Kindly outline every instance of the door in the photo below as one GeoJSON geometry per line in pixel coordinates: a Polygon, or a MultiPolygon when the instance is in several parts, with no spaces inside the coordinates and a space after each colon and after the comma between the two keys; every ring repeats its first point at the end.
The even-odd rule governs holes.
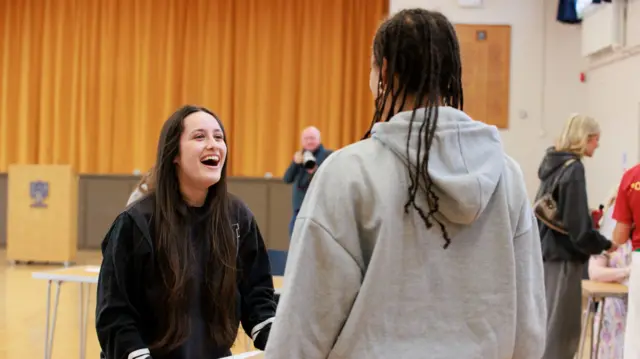
{"type": "Polygon", "coordinates": [[[464,111],[476,120],[505,129],[509,127],[510,58],[511,26],[505,25],[459,24],[455,26],[460,44],[464,98],[464,111]]]}

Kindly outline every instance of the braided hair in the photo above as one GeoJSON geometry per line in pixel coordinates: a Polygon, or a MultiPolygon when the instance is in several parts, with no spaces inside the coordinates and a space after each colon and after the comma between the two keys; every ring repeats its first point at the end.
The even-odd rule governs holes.
{"type": "Polygon", "coordinates": [[[407,9],[399,12],[381,24],[375,36],[373,46],[372,66],[379,70],[378,83],[378,91],[375,101],[375,113],[370,127],[364,137],[369,137],[374,124],[382,120],[388,121],[398,112],[412,109],[406,151],[408,158],[410,140],[417,109],[425,108],[423,121],[419,129],[419,137],[416,158],[417,167],[409,165],[410,185],[408,189],[409,198],[404,207],[405,214],[411,206],[419,213],[427,228],[432,228],[432,220],[438,223],[444,237],[446,250],[451,241],[444,224],[434,216],[439,210],[439,199],[433,190],[433,184],[428,171],[429,153],[436,129],[438,117],[438,107],[442,105],[463,110],[463,97],[459,43],[453,26],[443,14],[423,9],[407,9]],[[416,194],[420,187],[426,189],[427,212],[416,204],[416,194]],[[407,103],[408,96],[416,100],[412,103],[407,103]]]}

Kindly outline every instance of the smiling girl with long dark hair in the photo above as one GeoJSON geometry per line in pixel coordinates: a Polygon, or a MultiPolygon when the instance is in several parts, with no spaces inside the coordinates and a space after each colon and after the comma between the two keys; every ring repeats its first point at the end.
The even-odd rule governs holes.
{"type": "Polygon", "coordinates": [[[275,313],[274,291],[268,255],[255,219],[245,204],[228,193],[226,181],[227,145],[222,122],[210,111],[202,107],[186,106],[176,111],[165,123],[158,143],[157,158],[152,177],[153,185],[149,194],[129,207],[115,219],[102,244],[103,259],[98,285],[96,316],[97,335],[106,359],[214,359],[228,356],[240,323],[259,349],[264,348],[275,313]]]}

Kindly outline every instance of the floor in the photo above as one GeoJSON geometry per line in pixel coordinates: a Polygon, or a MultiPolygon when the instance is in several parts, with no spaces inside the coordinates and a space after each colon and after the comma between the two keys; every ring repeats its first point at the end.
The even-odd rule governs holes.
{"type": "MultiPolygon", "coordinates": [[[[30,265],[19,265],[11,266],[6,259],[6,254],[5,250],[0,250],[0,317],[0,359],[40,358],[44,356],[44,346],[46,311],[46,293],[47,285],[46,281],[31,278],[31,272],[46,269],[53,269],[60,266],[30,265]]],[[[62,286],[53,350],[53,359],[70,359],[79,358],[79,328],[80,324],[79,311],[80,302],[78,284],[69,283],[62,286]]],[[[89,316],[86,359],[95,359],[99,357],[100,349],[95,333],[95,323],[94,319],[95,307],[95,286],[92,286],[89,308],[89,316]]],[[[80,252],[78,256],[77,265],[99,265],[101,261],[101,256],[99,252],[80,252]]],[[[245,352],[245,335],[240,335],[238,341],[232,350],[235,353],[245,352]]],[[[280,278],[276,278],[275,282],[276,286],[281,285],[280,278]]]]}
{"type": "MultiPolygon", "coordinates": [[[[0,313],[0,359],[18,359],[43,357],[44,351],[45,316],[46,306],[46,291],[47,285],[45,281],[32,279],[31,273],[38,270],[55,268],[55,266],[29,265],[9,266],[4,249],[0,251],[0,308],[4,309],[0,313]]],[[[79,358],[79,290],[77,285],[67,284],[62,287],[53,351],[53,359],[68,359],[79,358]]],[[[100,350],[94,329],[95,295],[95,287],[92,287],[92,295],[90,299],[88,333],[86,359],[98,358],[100,350]]],[[[76,265],[99,265],[101,260],[100,252],[80,252],[76,265]]],[[[238,341],[232,350],[235,354],[245,352],[245,335],[239,335],[238,341]]],[[[282,285],[281,278],[275,278],[274,282],[277,287],[282,285]]],[[[583,359],[589,358],[586,354],[583,359]]]]}

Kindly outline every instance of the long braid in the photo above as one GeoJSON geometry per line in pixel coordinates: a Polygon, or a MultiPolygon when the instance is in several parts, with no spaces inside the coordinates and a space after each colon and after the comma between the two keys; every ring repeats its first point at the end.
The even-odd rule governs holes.
{"type": "MultiPolygon", "coordinates": [[[[414,172],[409,169],[410,184],[408,191],[408,196],[409,200],[405,203],[404,207],[405,213],[408,213],[409,205],[418,211],[425,222],[427,228],[431,228],[431,222],[424,215],[423,211],[415,203],[415,197],[420,186],[420,175],[421,169],[419,163],[421,158],[422,142],[419,140],[416,156],[416,162],[418,165],[414,172]]],[[[410,155],[410,141],[412,133],[413,125],[417,111],[424,102],[425,94],[424,90],[430,80],[430,73],[427,71],[420,71],[418,85],[415,98],[414,106],[409,126],[409,131],[406,144],[406,154],[408,159],[410,155]]],[[[424,24],[415,22],[411,17],[406,17],[406,21],[415,27],[411,31],[416,38],[420,36],[420,29],[424,24]]],[[[417,132],[420,138],[428,121],[424,121],[417,132]]],[[[422,46],[418,46],[417,49],[420,58],[424,58],[424,51],[426,49],[422,46]]],[[[423,29],[422,33],[428,33],[423,29]]],[[[430,41],[427,47],[431,47],[430,41]]]]}
{"type": "MultiPolygon", "coordinates": [[[[363,137],[364,139],[370,136],[373,126],[382,120],[382,115],[386,107],[389,94],[392,98],[390,107],[395,109],[395,103],[397,99],[397,95],[394,95],[393,86],[389,85],[384,88],[380,88],[383,86],[383,74],[381,71],[378,77],[378,93],[375,100],[376,110],[372,121],[368,130],[363,137]],[[381,89],[383,93],[379,93],[381,89]]],[[[380,31],[390,32],[395,36],[399,36],[399,30],[397,25],[389,22],[386,22],[381,26],[380,31]]],[[[395,67],[395,57],[390,60],[387,73],[385,74],[388,79],[393,79],[393,70],[395,67]]],[[[398,51],[398,43],[392,43],[390,51],[394,53],[398,51]]],[[[386,122],[390,119],[392,115],[391,110],[387,115],[386,122]]]]}
{"type": "MultiPolygon", "coordinates": [[[[429,61],[431,66],[431,73],[435,75],[431,77],[430,88],[433,89],[429,94],[430,111],[427,111],[430,117],[433,110],[433,121],[429,130],[426,135],[425,140],[430,150],[435,134],[439,112],[439,100],[442,94],[441,84],[439,78],[442,71],[442,63],[443,57],[438,48],[432,44],[430,47],[429,61]]],[[[424,219],[427,223],[429,218],[433,218],[439,226],[443,234],[445,241],[444,249],[448,247],[451,241],[444,225],[435,215],[439,210],[439,198],[435,193],[433,189],[433,182],[428,171],[429,153],[428,150],[420,165],[424,170],[424,183],[426,183],[428,197],[431,197],[429,203],[430,210],[424,219]]],[[[438,25],[434,19],[426,19],[429,26],[430,42],[433,42],[433,34],[438,32],[438,25]]],[[[415,194],[413,200],[415,206],[415,194]]]]}
{"type": "MultiPolygon", "coordinates": [[[[396,89],[394,68],[395,69],[398,64],[397,57],[394,56],[389,59],[387,69],[386,78],[390,80],[386,87],[385,92],[391,95],[391,103],[389,104],[389,108],[396,109],[396,102],[398,98],[400,93],[405,92],[404,84],[400,83],[398,84],[398,88],[396,89]]],[[[399,49],[399,42],[391,42],[389,51],[393,53],[397,53],[399,49]]],[[[391,26],[389,30],[393,30],[395,36],[399,36],[400,34],[398,26],[391,26]]],[[[388,111],[386,116],[385,122],[390,120],[393,116],[395,111],[388,111]]]]}
{"type": "Polygon", "coordinates": [[[434,220],[439,226],[445,241],[444,248],[448,247],[451,241],[444,223],[435,216],[439,210],[439,198],[434,190],[434,185],[428,169],[430,151],[435,135],[439,113],[439,106],[450,106],[463,110],[463,95],[459,46],[453,25],[442,14],[421,9],[410,9],[401,11],[383,23],[376,34],[374,41],[373,52],[374,65],[379,69],[378,90],[375,101],[376,109],[371,125],[364,138],[369,136],[375,123],[382,121],[388,121],[399,112],[408,110],[404,106],[411,106],[412,112],[410,120],[406,144],[406,156],[410,156],[411,142],[417,110],[423,108],[424,116],[418,130],[418,139],[415,166],[408,164],[410,184],[407,190],[408,199],[404,206],[405,213],[411,207],[417,211],[427,228],[431,228],[434,220]],[[418,190],[424,190],[428,209],[421,208],[416,201],[418,190]],[[408,94],[414,97],[413,103],[407,103],[408,94]]]}
{"type": "MultiPolygon", "coordinates": [[[[442,62],[443,56],[439,51],[437,46],[433,46],[433,35],[438,33],[438,25],[434,19],[430,18],[425,18],[429,28],[429,45],[430,52],[429,57],[430,61],[430,73],[435,75],[430,78],[429,88],[435,89],[429,92],[429,101],[430,107],[425,113],[425,123],[430,127],[425,136],[425,141],[429,150],[431,146],[437,126],[437,121],[439,113],[439,107],[438,100],[441,96],[440,82],[438,76],[442,70],[442,62]],[[433,121],[429,120],[433,111],[433,121]]],[[[428,170],[429,152],[428,149],[419,167],[422,167],[424,176],[423,181],[427,187],[427,195],[429,207],[429,212],[424,220],[428,223],[430,218],[433,218],[439,225],[446,243],[444,247],[447,248],[450,243],[450,239],[443,223],[434,216],[439,211],[439,199],[433,190],[433,183],[428,170]]],[[[415,203],[415,194],[414,192],[413,202],[415,207],[417,207],[415,203]]]]}

